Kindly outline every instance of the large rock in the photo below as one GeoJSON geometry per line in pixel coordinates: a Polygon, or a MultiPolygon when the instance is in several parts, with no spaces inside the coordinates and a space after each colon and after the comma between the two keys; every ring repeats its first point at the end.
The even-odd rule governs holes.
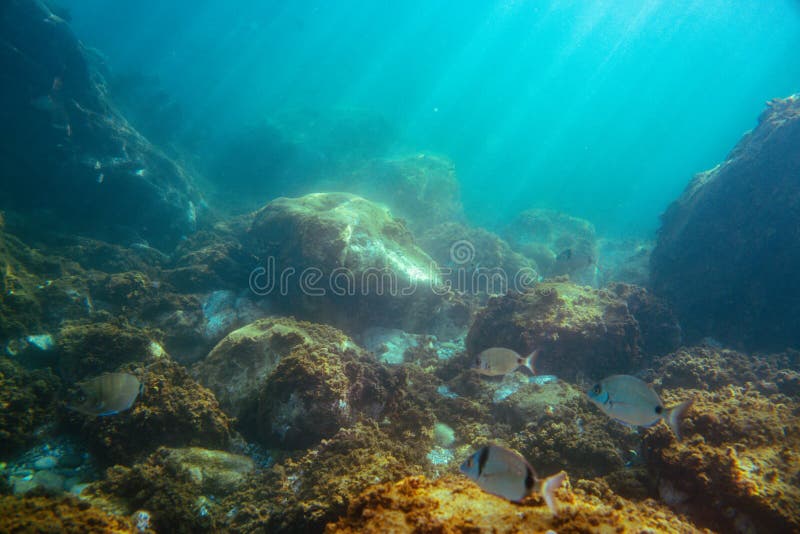
{"type": "Polygon", "coordinates": [[[510,292],[503,296],[490,299],[485,309],[478,313],[470,329],[466,343],[468,352],[473,356],[490,347],[507,347],[525,355],[537,348],[543,349],[537,363],[537,370],[573,380],[578,375],[600,378],[609,374],[630,372],[641,363],[639,326],[626,301],[610,291],[593,289],[563,281],[544,282],[524,293],[510,292]]]}
{"type": "Polygon", "coordinates": [[[349,338],[339,331],[328,326],[296,321],[290,318],[276,317],[258,320],[230,333],[216,345],[206,358],[195,366],[194,374],[200,382],[213,391],[222,408],[233,417],[240,418],[257,404],[260,390],[281,359],[291,354],[295,349],[302,347],[315,351],[321,350],[362,352],[349,338]]]}
{"type": "Polygon", "coordinates": [[[360,331],[369,326],[397,327],[410,332],[439,333],[451,332],[467,324],[468,310],[449,292],[442,290],[436,263],[415,244],[413,237],[402,221],[394,218],[386,208],[354,195],[343,193],[317,193],[298,198],[278,198],[256,213],[249,231],[249,238],[253,253],[262,260],[265,270],[251,277],[251,287],[257,292],[275,297],[274,302],[289,312],[317,321],[332,324],[349,331],[360,331]]]}
{"type": "Polygon", "coordinates": [[[238,420],[238,427],[246,436],[256,438],[267,446],[296,449],[313,445],[364,415],[379,417],[389,397],[383,384],[388,380],[388,373],[343,333],[332,327],[279,317],[257,320],[231,333],[218,344],[205,359],[195,367],[195,375],[214,392],[224,410],[238,420]]]}
{"type": "Polygon", "coordinates": [[[146,240],[158,246],[170,246],[194,230],[200,199],[185,171],[147,141],[118,113],[106,94],[105,80],[96,67],[100,61],[76,39],[65,21],[52,13],[42,1],[17,0],[5,3],[0,11],[0,62],[4,66],[0,78],[0,164],[4,177],[0,184],[0,202],[8,207],[45,210],[51,217],[42,222],[128,242],[146,240]]]}
{"type": "Polygon", "coordinates": [[[741,140],[723,163],[695,177],[678,200],[671,205],[664,215],[657,245],[651,258],[652,284],[656,292],[667,298],[675,308],[688,342],[710,335],[729,344],[764,350],[800,345],[800,284],[796,273],[800,270],[800,149],[800,97],[796,95],[786,99],[771,101],[759,120],[758,126],[741,140]]]}

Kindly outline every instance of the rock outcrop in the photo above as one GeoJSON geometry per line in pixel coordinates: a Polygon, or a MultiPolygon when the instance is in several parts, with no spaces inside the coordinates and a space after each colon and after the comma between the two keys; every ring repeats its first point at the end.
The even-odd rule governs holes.
{"type": "Polygon", "coordinates": [[[146,241],[160,247],[172,247],[181,237],[195,230],[201,198],[184,169],[167,157],[134,129],[115,108],[107,92],[98,57],[78,41],[65,21],[50,11],[44,2],[19,0],[5,3],[0,11],[0,61],[4,66],[0,78],[0,164],[4,177],[0,184],[0,203],[6,207],[21,210],[41,210],[41,224],[69,229],[128,243],[146,241]]]}
{"type": "Polygon", "coordinates": [[[664,214],[657,244],[651,258],[651,276],[653,289],[672,304],[684,329],[685,338],[691,343],[709,335],[729,345],[760,350],[779,350],[800,345],[800,286],[797,275],[800,265],[800,198],[800,96],[772,100],[759,119],[758,126],[741,140],[723,163],[695,177],[681,196],[664,214]]]}

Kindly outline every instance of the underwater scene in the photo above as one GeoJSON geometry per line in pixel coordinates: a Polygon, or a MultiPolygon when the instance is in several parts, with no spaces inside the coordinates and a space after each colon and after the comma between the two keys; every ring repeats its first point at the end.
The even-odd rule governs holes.
{"type": "Polygon", "coordinates": [[[470,0],[212,1],[0,0],[0,533],[141,533],[777,533],[800,532],[800,5],[796,0],[470,0]]]}

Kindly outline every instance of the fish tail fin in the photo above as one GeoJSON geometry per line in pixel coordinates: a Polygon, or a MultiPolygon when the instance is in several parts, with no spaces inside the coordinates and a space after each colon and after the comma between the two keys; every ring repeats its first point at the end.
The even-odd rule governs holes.
{"type": "Polygon", "coordinates": [[[680,423],[687,413],[693,402],[693,398],[683,402],[668,409],[665,415],[665,420],[679,442],[682,437],[680,431],[680,423]]]}
{"type": "Polygon", "coordinates": [[[522,365],[525,367],[535,376],[536,374],[535,368],[536,362],[541,351],[541,349],[536,349],[525,358],[524,359],[522,365]]]}
{"type": "Polygon", "coordinates": [[[567,475],[566,471],[560,471],[560,472],[541,481],[540,491],[549,509],[554,516],[556,516],[558,511],[557,503],[555,499],[555,491],[561,486],[567,475]]]}

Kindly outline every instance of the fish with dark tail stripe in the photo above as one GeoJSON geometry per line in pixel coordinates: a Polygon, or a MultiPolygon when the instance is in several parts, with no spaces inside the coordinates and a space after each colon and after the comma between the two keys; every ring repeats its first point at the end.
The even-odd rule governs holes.
{"type": "Polygon", "coordinates": [[[526,368],[532,375],[536,375],[535,366],[536,361],[540,353],[540,348],[525,357],[510,349],[498,347],[493,347],[483,351],[476,357],[474,369],[479,373],[488,376],[502,376],[512,372],[520,368],[526,368]]]}
{"type": "Polygon", "coordinates": [[[495,445],[486,445],[465,460],[460,467],[460,471],[475,482],[483,490],[494,495],[516,502],[520,501],[532,493],[536,491],[541,493],[548,507],[553,514],[557,516],[557,508],[554,493],[561,485],[566,477],[566,473],[562,471],[550,477],[543,479],[539,479],[530,464],[519,454],[514,451],[495,445]]]}
{"type": "Polygon", "coordinates": [[[681,439],[679,423],[691,406],[693,400],[688,400],[669,408],[665,407],[659,396],[649,384],[636,377],[628,375],[613,375],[598,382],[587,392],[588,398],[608,416],[624,424],[634,426],[649,427],[656,424],[663,419],[675,435],[677,439],[681,439]]]}

